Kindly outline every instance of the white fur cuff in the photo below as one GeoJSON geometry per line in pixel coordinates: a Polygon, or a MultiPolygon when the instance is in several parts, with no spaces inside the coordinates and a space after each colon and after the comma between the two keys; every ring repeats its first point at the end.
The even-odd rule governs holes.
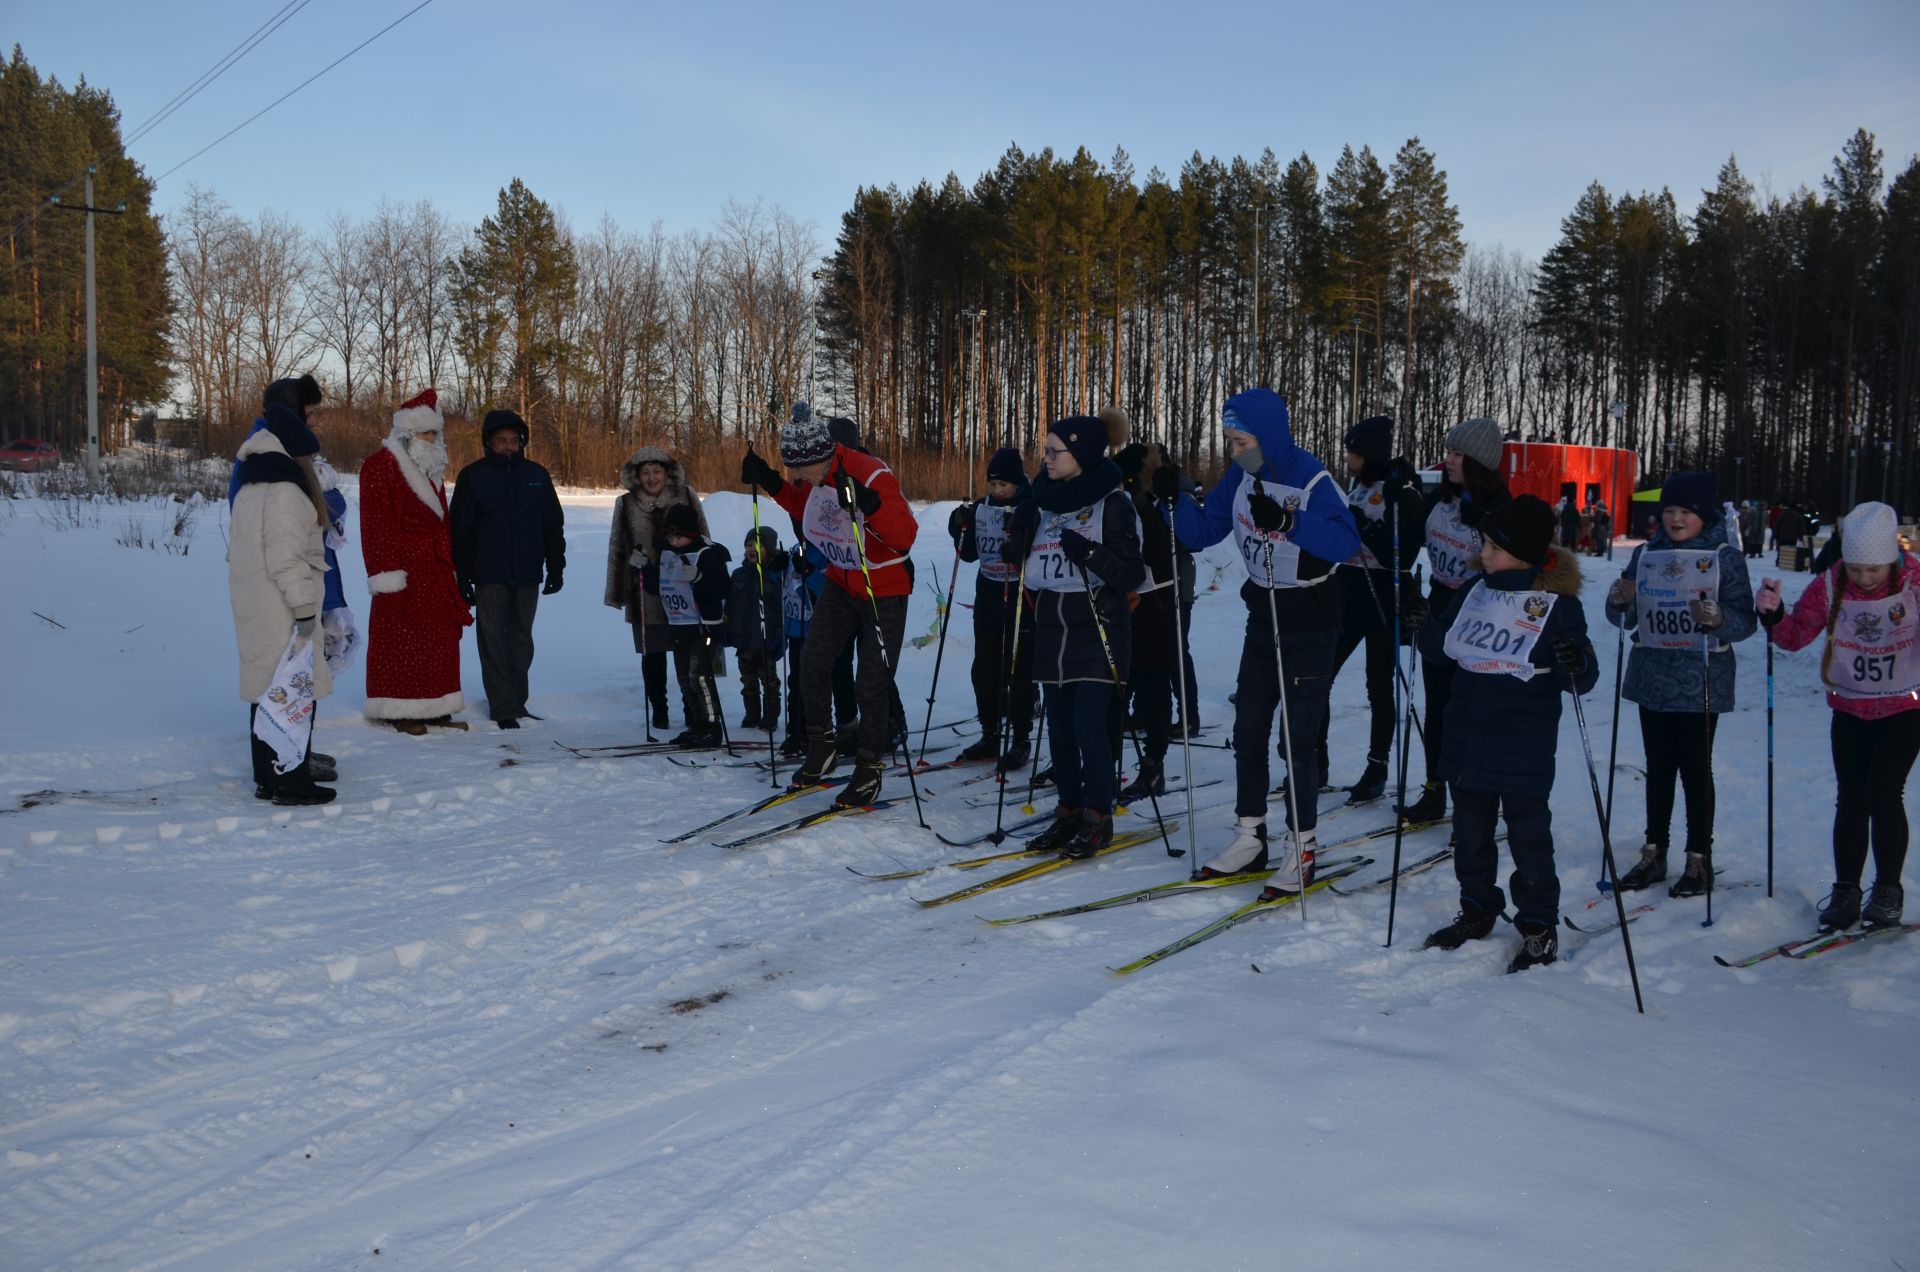
{"type": "Polygon", "coordinates": [[[407,574],[405,570],[390,570],[368,576],[368,584],[370,592],[375,595],[398,592],[405,589],[407,582],[407,574]]]}

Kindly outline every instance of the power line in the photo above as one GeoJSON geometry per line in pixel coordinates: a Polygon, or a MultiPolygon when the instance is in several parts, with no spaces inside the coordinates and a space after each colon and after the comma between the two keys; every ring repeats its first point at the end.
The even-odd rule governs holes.
{"type": "Polygon", "coordinates": [[[237,133],[387,33],[430,4],[433,0],[421,0],[415,6],[281,96],[188,157],[153,179],[155,186],[237,133]]]}
{"type": "Polygon", "coordinates": [[[122,145],[130,147],[189,102],[303,8],[311,0],[290,0],[287,4],[194,81],[126,136],[122,145]]]}

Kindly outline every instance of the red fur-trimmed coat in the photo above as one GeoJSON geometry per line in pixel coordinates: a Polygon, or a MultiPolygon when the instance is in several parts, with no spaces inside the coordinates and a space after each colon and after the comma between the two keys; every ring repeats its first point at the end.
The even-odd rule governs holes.
{"type": "Polygon", "coordinates": [[[360,541],[372,599],[368,628],[366,714],[370,719],[429,719],[458,712],[464,705],[460,687],[461,629],[474,621],[456,583],[444,490],[431,483],[404,452],[403,444],[390,439],[363,463],[360,474],[360,541]]]}

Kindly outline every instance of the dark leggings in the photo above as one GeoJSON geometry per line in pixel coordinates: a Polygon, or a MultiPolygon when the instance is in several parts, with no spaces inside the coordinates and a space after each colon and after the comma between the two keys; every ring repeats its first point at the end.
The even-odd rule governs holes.
{"type": "Polygon", "coordinates": [[[1670,829],[1677,777],[1686,795],[1686,852],[1711,855],[1715,813],[1715,794],[1712,767],[1712,740],[1717,730],[1718,716],[1704,713],[1654,711],[1642,706],[1638,709],[1646,759],[1647,842],[1664,850],[1670,845],[1670,829]]]}
{"type": "Polygon", "coordinates": [[[1136,669],[1131,674],[1128,690],[1136,725],[1142,733],[1142,753],[1146,759],[1163,760],[1167,753],[1171,737],[1174,689],[1173,672],[1169,669],[1148,670],[1136,669]]]}
{"type": "Polygon", "coordinates": [[[1838,790],[1833,835],[1835,875],[1838,882],[1859,884],[1869,849],[1869,834],[1878,883],[1899,884],[1904,866],[1909,834],[1903,792],[1920,746],[1920,710],[1907,710],[1879,720],[1865,720],[1837,711],[1832,714],[1831,746],[1838,790]]]}
{"type": "MultiPolygon", "coordinates": [[[[1370,715],[1368,762],[1385,765],[1390,754],[1397,722],[1394,689],[1395,664],[1392,628],[1363,630],[1343,629],[1335,646],[1334,678],[1357,647],[1365,645],[1364,672],[1370,715]]],[[[1330,711],[1323,716],[1318,739],[1318,754],[1324,761],[1327,757],[1330,711]]],[[[1329,780],[1330,774],[1323,769],[1322,780],[1329,780]]]]}
{"type": "Polygon", "coordinates": [[[1113,806],[1115,757],[1109,731],[1109,721],[1114,699],[1114,686],[1108,681],[1082,681],[1044,686],[1054,779],[1061,807],[1088,810],[1101,815],[1110,814],[1113,806]]]}

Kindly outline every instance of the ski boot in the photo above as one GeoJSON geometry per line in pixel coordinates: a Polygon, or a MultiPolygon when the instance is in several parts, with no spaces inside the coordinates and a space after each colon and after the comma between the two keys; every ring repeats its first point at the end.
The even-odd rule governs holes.
{"type": "Polygon", "coordinates": [[[1027,766],[1031,758],[1028,739],[1021,737],[1016,738],[1000,758],[996,767],[998,772],[1003,775],[1020,771],[1027,766]]]}
{"type": "Polygon", "coordinates": [[[878,798],[886,765],[884,760],[878,755],[864,752],[858,755],[852,776],[833,801],[835,805],[843,808],[873,805],[878,798]]]}
{"type": "Polygon", "coordinates": [[[791,789],[817,785],[830,775],[837,763],[840,751],[833,730],[815,730],[809,735],[805,759],[801,767],[795,774],[790,784],[791,789]]]}
{"type": "Polygon", "coordinates": [[[803,733],[796,731],[787,734],[783,739],[779,748],[779,754],[784,758],[799,758],[805,756],[807,749],[807,740],[803,733]]]}
{"type": "Polygon", "coordinates": [[[1898,883],[1876,882],[1872,889],[1868,903],[1862,913],[1862,919],[1868,928],[1891,927],[1901,925],[1903,918],[1903,886],[1898,883]]]}
{"type": "Polygon", "coordinates": [[[1425,940],[1422,947],[1449,951],[1457,949],[1467,941],[1484,939],[1490,935],[1496,923],[1496,914],[1463,905],[1451,923],[1431,933],[1425,940]]]}
{"type": "Polygon", "coordinates": [[[1638,862],[1618,882],[1623,891],[1640,891],[1667,878],[1666,846],[1649,842],[1642,846],[1638,862]]]}
{"type": "Polygon", "coordinates": [[[1861,911],[1862,891],[1858,883],[1834,882],[1828,901],[1819,913],[1817,921],[1822,932],[1838,931],[1850,928],[1860,921],[1861,911]]]}
{"type": "Polygon", "coordinates": [[[1166,786],[1163,760],[1154,758],[1143,758],[1140,763],[1139,771],[1134,781],[1119,792],[1118,800],[1122,803],[1129,803],[1166,794],[1166,786]]]}
{"type": "Polygon", "coordinates": [[[1097,855],[1111,843],[1113,838],[1113,819],[1111,814],[1094,814],[1089,810],[1084,810],[1078,827],[1060,850],[1062,856],[1077,859],[1086,859],[1097,855]]]}
{"type": "Polygon", "coordinates": [[[1360,780],[1347,788],[1349,806],[1363,804],[1382,798],[1386,792],[1388,773],[1386,763],[1369,758],[1360,780]]]}
{"type": "Polygon", "coordinates": [[[1710,854],[1688,852],[1682,876],[1673,884],[1669,891],[1670,898],[1689,898],[1704,895],[1712,890],[1714,882],[1714,871],[1710,854]]]}
{"type": "Polygon", "coordinates": [[[719,729],[711,724],[692,726],[670,739],[667,745],[690,748],[720,746],[722,741],[719,729]]]}
{"type": "Polygon", "coordinates": [[[1053,785],[1053,766],[1049,764],[1038,771],[1033,780],[1032,785],[1036,788],[1053,785]]]}
{"type": "Polygon", "coordinates": [[[961,750],[956,758],[956,763],[976,763],[999,760],[999,755],[997,731],[983,735],[981,739],[961,750]]]}
{"type": "Polygon", "coordinates": [[[1243,816],[1236,819],[1235,837],[1227,848],[1207,864],[1200,872],[1201,879],[1218,878],[1265,869],[1269,860],[1269,847],[1265,822],[1257,817],[1243,816]]]}
{"type": "Polygon", "coordinates": [[[1053,820],[1047,828],[1028,842],[1028,850],[1034,854],[1051,853],[1063,853],[1083,824],[1082,810],[1060,804],[1054,811],[1053,820]]]}
{"type": "Polygon", "coordinates": [[[765,727],[764,723],[758,710],[749,710],[744,714],[739,727],[740,731],[744,733],[752,733],[760,731],[765,727]]]}
{"type": "Polygon", "coordinates": [[[1258,899],[1265,903],[1300,895],[1314,881],[1315,867],[1316,831],[1303,831],[1296,837],[1289,831],[1285,841],[1286,846],[1276,863],[1268,884],[1262,891],[1258,899]]]}
{"type": "Polygon", "coordinates": [[[1509,974],[1520,972],[1536,966],[1551,964],[1557,961],[1558,942],[1556,927],[1529,920],[1518,920],[1516,926],[1523,939],[1506,969],[1509,974]]]}
{"type": "Polygon", "coordinates": [[[1411,804],[1399,806],[1396,810],[1404,820],[1411,824],[1416,824],[1439,821],[1445,818],[1447,813],[1447,797],[1444,783],[1430,781],[1423,784],[1421,795],[1411,804]]]}

